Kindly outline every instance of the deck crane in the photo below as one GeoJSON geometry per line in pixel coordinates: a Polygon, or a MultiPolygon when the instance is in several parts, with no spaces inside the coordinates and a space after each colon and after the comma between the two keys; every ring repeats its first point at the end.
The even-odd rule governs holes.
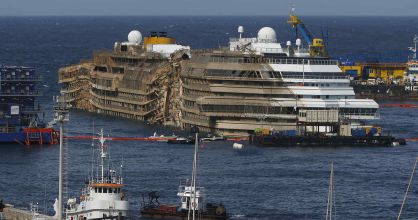
{"type": "Polygon", "coordinates": [[[325,45],[324,40],[321,38],[315,38],[304,24],[300,18],[294,14],[294,10],[293,8],[291,14],[290,12],[288,23],[292,25],[292,28],[294,28],[296,32],[296,38],[298,38],[298,34],[300,33],[308,45],[309,47],[309,52],[311,56],[327,57],[328,55],[325,45]]]}

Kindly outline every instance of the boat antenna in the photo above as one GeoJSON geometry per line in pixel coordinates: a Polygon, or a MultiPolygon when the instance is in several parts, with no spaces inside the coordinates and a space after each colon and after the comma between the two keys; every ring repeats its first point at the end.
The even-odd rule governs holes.
{"type": "Polygon", "coordinates": [[[100,150],[101,161],[100,165],[101,169],[101,182],[104,183],[104,173],[105,159],[107,155],[105,149],[105,139],[103,134],[103,130],[102,128],[99,134],[100,150]]]}
{"type": "Polygon", "coordinates": [[[92,124],[92,143],[91,141],[92,152],[91,169],[91,181],[93,181],[94,175],[94,170],[95,158],[94,160],[95,156],[95,150],[94,146],[95,146],[94,142],[95,128],[95,122],[93,119],[92,124]]]}
{"type": "Polygon", "coordinates": [[[123,166],[124,158],[122,154],[122,158],[120,168],[120,178],[119,178],[121,183],[123,183],[123,175],[122,174],[123,170],[123,166]]]}
{"type": "Polygon", "coordinates": [[[417,164],[418,160],[418,156],[415,161],[415,163],[410,177],[408,185],[406,191],[404,195],[403,202],[402,202],[400,210],[398,215],[397,220],[400,220],[401,215],[407,198],[407,195],[410,189],[410,187],[412,183],[413,178],[417,164]]]}

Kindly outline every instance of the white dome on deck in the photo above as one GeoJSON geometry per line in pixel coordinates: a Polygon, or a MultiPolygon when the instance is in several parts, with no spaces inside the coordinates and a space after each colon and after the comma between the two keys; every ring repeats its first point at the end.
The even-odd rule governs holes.
{"type": "Polygon", "coordinates": [[[260,29],[258,33],[258,37],[257,37],[259,41],[264,42],[277,42],[277,39],[275,30],[270,27],[264,27],[260,29]]]}
{"type": "Polygon", "coordinates": [[[142,35],[139,31],[135,30],[131,31],[128,35],[128,42],[131,43],[136,44],[140,44],[142,40],[142,35]]]}

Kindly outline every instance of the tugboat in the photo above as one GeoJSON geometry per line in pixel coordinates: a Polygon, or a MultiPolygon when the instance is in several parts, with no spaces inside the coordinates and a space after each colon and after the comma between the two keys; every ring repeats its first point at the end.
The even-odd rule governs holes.
{"type": "Polygon", "coordinates": [[[148,204],[146,204],[144,200],[140,211],[142,218],[167,219],[175,219],[188,220],[192,219],[211,220],[222,220],[230,218],[222,204],[217,204],[207,203],[204,207],[204,188],[197,186],[197,165],[198,143],[198,133],[196,132],[192,177],[192,180],[184,183],[180,183],[179,190],[177,194],[180,198],[180,206],[174,205],[168,205],[160,204],[158,200],[159,196],[157,192],[150,192],[148,204]]]}
{"type": "Polygon", "coordinates": [[[105,145],[106,138],[103,135],[103,129],[99,134],[99,156],[100,164],[98,165],[97,174],[92,173],[92,175],[80,197],[80,201],[78,204],[76,198],[72,198],[68,199],[66,211],[66,220],[79,220],[102,219],[127,219],[129,208],[129,204],[122,189],[123,187],[123,179],[116,171],[111,169],[108,159],[107,145],[105,145]]]}

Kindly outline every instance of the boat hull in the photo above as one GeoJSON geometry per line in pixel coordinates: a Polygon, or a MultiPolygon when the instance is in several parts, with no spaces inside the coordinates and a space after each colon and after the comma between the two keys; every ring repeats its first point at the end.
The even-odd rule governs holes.
{"type": "Polygon", "coordinates": [[[11,144],[9,143],[16,144],[29,145],[33,144],[35,145],[50,144],[54,144],[55,142],[56,137],[54,137],[54,134],[50,133],[43,133],[35,138],[28,137],[26,133],[23,130],[22,132],[2,133],[0,133],[0,144],[11,144]]]}
{"type": "MultiPolygon", "coordinates": [[[[177,212],[171,213],[164,212],[157,210],[141,210],[141,217],[143,218],[162,219],[183,220],[187,220],[188,218],[188,213],[186,212],[181,212],[175,211],[177,212]]],[[[202,220],[221,220],[228,219],[228,216],[224,215],[216,215],[205,213],[201,213],[201,215],[197,214],[195,216],[202,220]]]]}

